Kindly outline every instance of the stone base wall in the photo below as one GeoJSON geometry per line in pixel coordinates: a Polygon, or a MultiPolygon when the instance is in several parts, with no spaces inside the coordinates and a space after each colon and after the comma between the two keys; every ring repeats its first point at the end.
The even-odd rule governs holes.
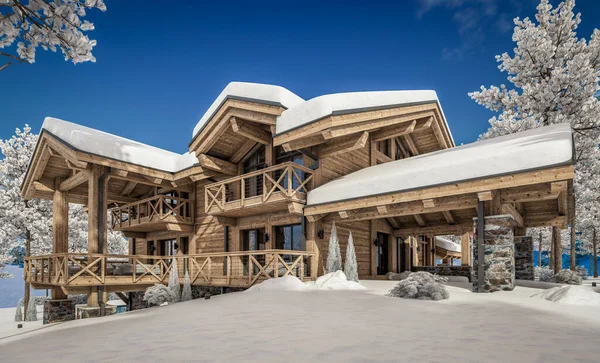
{"type": "Polygon", "coordinates": [[[534,251],[533,242],[533,238],[530,236],[520,236],[514,237],[515,253],[515,278],[522,280],[534,280],[534,272],[533,249],[534,251]]]}
{"type": "Polygon", "coordinates": [[[213,296],[228,293],[240,291],[244,291],[246,288],[224,287],[215,287],[195,286],[191,286],[192,294],[192,298],[195,299],[204,298],[208,295],[213,296]]]}
{"type": "MultiPolygon", "coordinates": [[[[79,318],[82,319],[100,317],[101,310],[100,307],[79,307],[79,318]]],[[[103,316],[107,316],[116,314],[116,306],[106,306],[105,309],[105,315],[103,316]]]]}
{"type": "MultiPolygon", "coordinates": [[[[484,242],[483,246],[485,253],[484,265],[485,273],[483,286],[483,290],[487,292],[502,291],[500,290],[509,291],[514,289],[515,271],[515,257],[514,236],[513,232],[514,228],[514,223],[512,217],[507,215],[492,216],[485,217],[484,242]]],[[[473,259],[473,270],[471,280],[473,284],[473,292],[479,292],[480,288],[478,278],[478,250],[477,219],[474,219],[473,259]]]]}
{"type": "Polygon", "coordinates": [[[43,324],[67,321],[75,319],[75,303],[71,300],[67,299],[53,300],[49,299],[44,301],[43,324]]]}
{"type": "Polygon", "coordinates": [[[131,292],[130,295],[130,302],[128,308],[130,311],[144,309],[149,307],[146,301],[143,300],[143,299],[145,292],[143,291],[138,291],[136,292],[131,292]]]}
{"type": "Polygon", "coordinates": [[[467,277],[471,281],[471,266],[414,266],[412,270],[416,272],[419,271],[424,271],[442,276],[458,276],[467,277]]]}

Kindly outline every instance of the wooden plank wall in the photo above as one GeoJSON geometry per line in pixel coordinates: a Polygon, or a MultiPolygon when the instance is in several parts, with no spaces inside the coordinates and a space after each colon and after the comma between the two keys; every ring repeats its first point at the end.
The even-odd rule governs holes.
{"type": "MultiPolygon", "coordinates": [[[[357,261],[359,277],[365,277],[371,275],[371,249],[372,243],[370,239],[370,221],[357,221],[353,222],[337,222],[336,224],[343,264],[345,262],[348,237],[351,230],[352,232],[357,261]]],[[[329,219],[322,222],[324,230],[324,239],[319,240],[321,247],[321,259],[322,269],[320,269],[319,275],[323,274],[325,269],[328,253],[328,246],[331,233],[332,223],[329,219]]]]}
{"type": "Polygon", "coordinates": [[[195,216],[195,232],[190,241],[190,253],[209,253],[224,252],[224,226],[219,224],[215,217],[209,216],[205,213],[205,199],[204,186],[208,183],[202,182],[198,182],[195,189],[196,189],[195,216]]]}

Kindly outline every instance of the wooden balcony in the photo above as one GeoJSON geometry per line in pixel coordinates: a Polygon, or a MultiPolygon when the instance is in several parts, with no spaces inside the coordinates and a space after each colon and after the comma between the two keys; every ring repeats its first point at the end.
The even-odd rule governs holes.
{"type": "MultiPolygon", "coordinates": [[[[65,290],[74,292],[94,286],[105,286],[107,290],[124,292],[142,290],[156,283],[167,283],[174,256],[111,255],[80,253],[62,253],[49,255],[26,257],[24,263],[24,279],[36,288],[47,288],[60,285],[65,290]]],[[[304,280],[311,279],[309,266],[312,253],[304,251],[271,250],[251,251],[176,256],[181,284],[183,281],[184,271],[188,271],[192,285],[226,287],[247,287],[267,279],[292,275],[304,280]]]]}
{"type": "Polygon", "coordinates": [[[162,195],[152,197],[111,209],[111,226],[114,230],[125,231],[140,231],[181,230],[182,225],[190,227],[193,223],[193,205],[189,199],[162,195]]]}
{"type": "Polygon", "coordinates": [[[285,209],[295,210],[289,205],[304,204],[306,200],[306,194],[313,184],[313,170],[291,162],[287,162],[211,184],[205,187],[205,212],[210,215],[218,215],[236,217],[285,209]]]}

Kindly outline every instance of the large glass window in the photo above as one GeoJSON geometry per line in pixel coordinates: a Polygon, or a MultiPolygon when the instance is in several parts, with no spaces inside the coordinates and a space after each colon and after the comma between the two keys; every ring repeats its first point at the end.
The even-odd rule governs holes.
{"type": "MultiPolygon", "coordinates": [[[[248,158],[244,161],[243,168],[243,173],[245,174],[266,168],[265,151],[265,146],[261,145],[259,148],[252,152],[248,158]]],[[[258,175],[245,180],[245,197],[251,197],[261,195],[263,192],[263,179],[262,175],[258,175]]]]}
{"type": "Polygon", "coordinates": [[[275,227],[276,238],[275,249],[292,250],[304,250],[302,240],[302,235],[301,224],[292,225],[280,226],[275,227]]]}
{"type": "MultiPolygon", "coordinates": [[[[304,155],[297,151],[285,152],[281,146],[276,149],[276,160],[277,164],[281,164],[287,162],[292,162],[300,165],[304,165],[304,155]]],[[[294,176],[292,176],[292,188],[294,189],[298,188],[301,183],[305,178],[304,172],[298,169],[294,169],[296,173],[300,179],[300,181],[294,176]]],[[[288,179],[284,178],[282,181],[283,188],[288,189],[288,179]]],[[[274,177],[278,180],[284,170],[279,170],[274,177]]]]}

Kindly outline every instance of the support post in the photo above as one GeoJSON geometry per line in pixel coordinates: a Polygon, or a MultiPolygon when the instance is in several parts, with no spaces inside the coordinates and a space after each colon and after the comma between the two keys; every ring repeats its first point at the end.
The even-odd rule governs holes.
{"type": "Polygon", "coordinates": [[[538,250],[538,266],[541,267],[542,265],[542,232],[539,233],[538,250]]]}
{"type": "Polygon", "coordinates": [[[466,233],[461,236],[461,265],[464,266],[470,266],[471,264],[471,238],[470,233],[466,233]]]}
{"type": "MultiPolygon", "coordinates": [[[[88,253],[101,253],[105,251],[106,239],[106,195],[105,191],[106,183],[106,168],[98,165],[93,165],[88,183],[88,253]]],[[[99,302],[102,298],[102,291],[99,291],[98,287],[93,287],[89,290],[87,305],[90,307],[99,307],[99,302]]]]}
{"type": "MultiPolygon", "coordinates": [[[[63,179],[55,179],[55,185],[53,199],[53,253],[63,253],[68,252],[68,212],[69,208],[68,201],[68,192],[59,190],[59,186],[63,179]]],[[[64,292],[61,287],[54,287],[52,290],[52,299],[56,300],[65,299],[68,297],[64,292]]]]}
{"type": "Polygon", "coordinates": [[[597,228],[593,227],[593,274],[594,278],[598,278],[598,270],[597,251],[597,236],[596,229],[597,228]]]}

